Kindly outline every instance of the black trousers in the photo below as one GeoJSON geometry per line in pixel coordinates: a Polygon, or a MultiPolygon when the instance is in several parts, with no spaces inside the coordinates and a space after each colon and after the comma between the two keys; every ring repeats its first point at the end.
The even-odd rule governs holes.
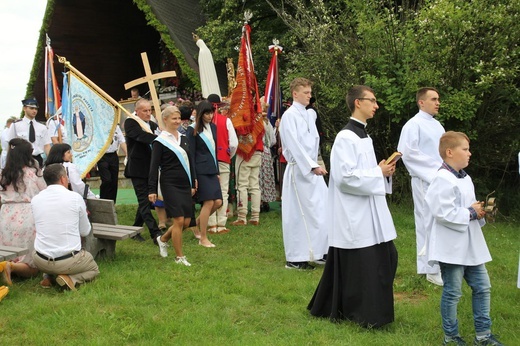
{"type": "Polygon", "coordinates": [[[144,222],[147,226],[150,232],[151,239],[154,239],[161,234],[156,221],[151,212],[151,207],[150,203],[148,199],[149,192],[148,191],[148,179],[138,178],[131,178],[135,193],[138,200],[138,207],[135,218],[133,226],[142,226],[144,222]]]}
{"type": "Polygon", "coordinates": [[[100,198],[105,199],[112,199],[116,204],[118,185],[119,162],[119,158],[116,152],[111,153],[105,153],[102,157],[97,164],[98,168],[98,172],[101,180],[100,191],[100,198]]]}

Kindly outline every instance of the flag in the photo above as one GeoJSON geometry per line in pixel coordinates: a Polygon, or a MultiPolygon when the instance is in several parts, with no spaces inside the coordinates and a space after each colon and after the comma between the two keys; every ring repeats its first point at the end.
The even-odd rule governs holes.
{"type": "Polygon", "coordinates": [[[262,119],[260,99],[257,81],[254,69],[250,40],[250,35],[251,29],[246,20],[243,28],[241,41],[241,45],[237,67],[236,86],[231,93],[229,114],[238,136],[239,142],[237,153],[247,161],[254,153],[257,141],[262,139],[264,132],[264,125],[262,119]]]}
{"type": "Polygon", "coordinates": [[[66,130],[69,135],[67,137],[67,143],[72,147],[73,160],[79,171],[82,179],[93,168],[108,148],[113,138],[115,129],[118,122],[118,110],[116,105],[105,97],[93,87],[90,80],[87,80],[72,71],[64,72],[63,91],[63,97],[62,112],[66,130]]]}
{"type": "Polygon", "coordinates": [[[272,54],[272,56],[270,64],[266,81],[265,100],[269,105],[267,116],[272,125],[274,126],[277,119],[279,119],[281,115],[282,103],[281,90],[279,82],[278,55],[282,52],[283,48],[277,45],[276,39],[273,45],[269,46],[269,50],[272,54]]]}
{"type": "Polygon", "coordinates": [[[46,35],[45,60],[45,74],[44,78],[45,84],[45,115],[47,119],[55,115],[57,111],[61,106],[60,92],[54,70],[54,54],[49,36],[46,35]]]}

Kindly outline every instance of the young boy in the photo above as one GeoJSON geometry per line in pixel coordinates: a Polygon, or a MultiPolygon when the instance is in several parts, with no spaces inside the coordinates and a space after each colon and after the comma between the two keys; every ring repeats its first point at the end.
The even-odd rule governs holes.
{"type": "Polygon", "coordinates": [[[457,305],[462,294],[461,289],[463,277],[472,290],[472,301],[474,321],[476,333],[474,345],[502,345],[491,332],[490,305],[490,280],[485,265],[491,258],[481,228],[485,223],[484,217],[485,213],[480,202],[476,201],[472,180],[463,169],[468,166],[471,155],[469,148],[469,139],[464,133],[449,131],[440,137],[439,150],[443,162],[428,190],[425,199],[434,217],[434,221],[429,244],[429,264],[439,263],[444,284],[440,307],[444,334],[444,344],[467,345],[458,332],[457,305]]]}

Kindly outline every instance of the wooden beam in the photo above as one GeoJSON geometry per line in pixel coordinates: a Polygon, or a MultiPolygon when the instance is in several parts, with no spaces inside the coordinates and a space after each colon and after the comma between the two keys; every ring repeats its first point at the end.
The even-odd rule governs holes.
{"type": "Polygon", "coordinates": [[[134,80],[124,84],[126,90],[138,85],[147,83],[150,91],[155,112],[155,116],[162,131],[164,129],[164,125],[162,120],[161,113],[160,104],[155,85],[154,80],[172,77],[176,77],[176,71],[166,71],[154,74],[153,74],[151,70],[146,52],[142,52],[141,55],[145,72],[145,76],[134,80]]]}

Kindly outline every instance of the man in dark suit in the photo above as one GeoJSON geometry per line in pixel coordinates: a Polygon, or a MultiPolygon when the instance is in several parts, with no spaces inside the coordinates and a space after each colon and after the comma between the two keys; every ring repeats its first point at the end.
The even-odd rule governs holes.
{"type": "MultiPolygon", "coordinates": [[[[137,117],[141,119],[141,123],[130,117],[126,119],[124,126],[127,146],[128,158],[124,173],[126,177],[131,179],[137,199],[139,204],[134,223],[134,226],[141,226],[146,223],[153,241],[157,245],[157,237],[161,234],[156,221],[151,212],[150,203],[148,199],[148,179],[150,166],[151,152],[151,144],[157,136],[155,133],[158,127],[156,123],[150,121],[151,117],[151,105],[148,100],[141,98],[135,103],[135,110],[137,117]],[[150,131],[144,129],[148,127],[150,131]]],[[[135,240],[142,241],[145,240],[139,235],[134,237],[135,240]]]]}

